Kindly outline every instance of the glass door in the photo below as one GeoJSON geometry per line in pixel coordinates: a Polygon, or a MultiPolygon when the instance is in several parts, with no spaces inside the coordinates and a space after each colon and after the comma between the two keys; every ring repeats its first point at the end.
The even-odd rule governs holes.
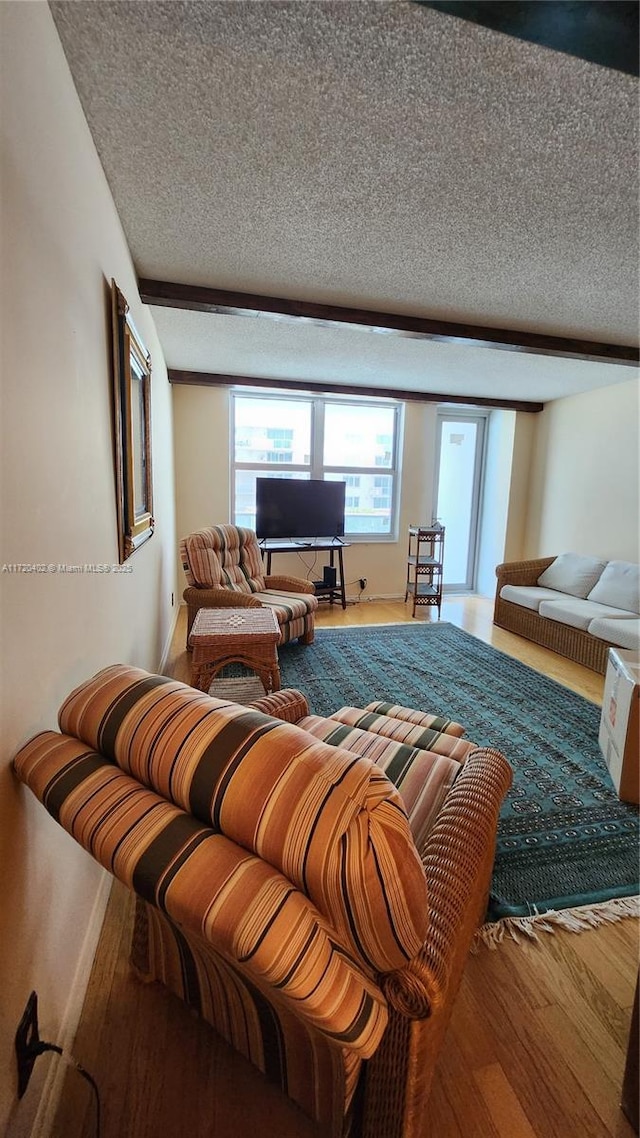
{"type": "Polygon", "coordinates": [[[486,414],[471,412],[457,412],[438,411],[437,424],[436,481],[435,491],[436,515],[445,528],[443,587],[446,591],[472,591],[475,583],[479,506],[483,466],[486,414]]]}

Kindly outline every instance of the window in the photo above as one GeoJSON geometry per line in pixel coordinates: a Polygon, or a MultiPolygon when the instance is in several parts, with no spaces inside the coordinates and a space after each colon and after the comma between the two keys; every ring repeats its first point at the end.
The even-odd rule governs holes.
{"type": "Polygon", "coordinates": [[[345,481],[347,488],[345,503],[345,537],[391,539],[397,535],[396,523],[401,405],[370,400],[335,400],[298,396],[247,395],[238,393],[233,396],[232,448],[233,452],[232,509],[235,524],[255,528],[255,482],[257,477],[309,478],[345,481]]]}

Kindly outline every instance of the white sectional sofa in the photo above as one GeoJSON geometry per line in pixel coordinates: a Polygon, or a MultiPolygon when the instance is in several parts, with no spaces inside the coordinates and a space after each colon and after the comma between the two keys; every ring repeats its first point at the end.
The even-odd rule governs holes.
{"type": "Polygon", "coordinates": [[[573,553],[565,553],[558,556],[499,565],[496,570],[497,582],[494,623],[556,651],[601,673],[606,671],[609,646],[640,651],[640,565],[633,563],[613,560],[607,561],[573,553]]]}

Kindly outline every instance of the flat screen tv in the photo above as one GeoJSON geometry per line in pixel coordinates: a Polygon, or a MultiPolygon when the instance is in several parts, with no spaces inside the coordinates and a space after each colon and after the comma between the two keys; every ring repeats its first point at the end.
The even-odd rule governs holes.
{"type": "Polygon", "coordinates": [[[344,535],[345,481],[266,478],[257,477],[256,482],[256,532],[259,539],[304,540],[338,538],[344,535]]]}

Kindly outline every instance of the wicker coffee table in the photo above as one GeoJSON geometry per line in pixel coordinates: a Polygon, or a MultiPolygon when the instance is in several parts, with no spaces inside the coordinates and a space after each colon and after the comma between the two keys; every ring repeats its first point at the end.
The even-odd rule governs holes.
{"type": "Polygon", "coordinates": [[[238,608],[203,608],[198,611],[188,640],[193,649],[192,660],[191,685],[203,691],[208,691],[217,673],[229,663],[239,663],[257,673],[267,694],[280,689],[280,674],[277,651],[280,633],[276,618],[271,609],[264,607],[246,607],[238,608]]]}

